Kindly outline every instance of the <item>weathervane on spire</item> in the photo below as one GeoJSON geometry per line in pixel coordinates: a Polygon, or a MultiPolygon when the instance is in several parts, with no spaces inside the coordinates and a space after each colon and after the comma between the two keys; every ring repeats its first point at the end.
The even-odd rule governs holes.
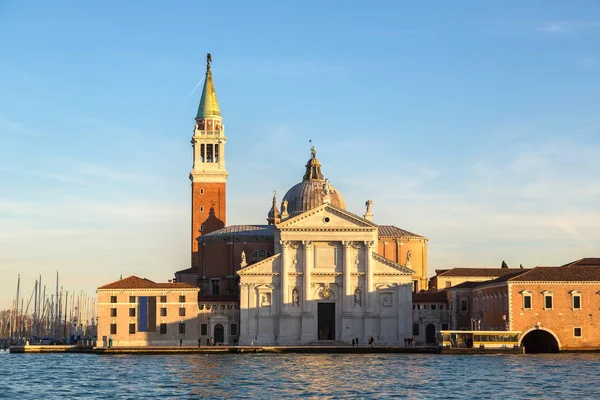
{"type": "Polygon", "coordinates": [[[210,53],[207,53],[206,59],[207,63],[207,67],[208,71],[210,69],[210,65],[212,62],[212,58],[210,53]]]}

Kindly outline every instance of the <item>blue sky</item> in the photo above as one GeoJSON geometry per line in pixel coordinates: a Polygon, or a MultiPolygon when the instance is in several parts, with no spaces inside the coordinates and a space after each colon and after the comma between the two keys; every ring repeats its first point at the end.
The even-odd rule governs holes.
{"type": "Polygon", "coordinates": [[[594,1],[410,2],[308,2],[167,2],[149,1],[58,2],[6,1],[0,5],[0,308],[10,307],[19,271],[28,297],[38,273],[49,283],[58,269],[65,289],[93,292],[96,287],[130,273],[160,281],[189,266],[190,142],[200,91],[190,94],[204,73],[206,51],[213,54],[213,76],[227,132],[228,224],[264,223],[274,189],[281,195],[301,179],[312,138],[326,176],[343,193],[349,210],[362,215],[366,198],[372,200],[376,223],[392,224],[429,237],[429,271],[455,266],[499,266],[504,259],[512,266],[556,265],[585,256],[600,256],[600,100],[600,5],[594,1]]]}

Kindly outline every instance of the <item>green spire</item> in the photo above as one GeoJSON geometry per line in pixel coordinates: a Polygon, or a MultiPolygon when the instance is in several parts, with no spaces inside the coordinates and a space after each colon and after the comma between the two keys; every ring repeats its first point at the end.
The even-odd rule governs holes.
{"type": "Polygon", "coordinates": [[[220,116],[220,111],[212,78],[212,75],[210,67],[212,60],[210,53],[207,53],[207,69],[201,98],[197,114],[196,119],[199,119],[207,117],[220,116]]]}

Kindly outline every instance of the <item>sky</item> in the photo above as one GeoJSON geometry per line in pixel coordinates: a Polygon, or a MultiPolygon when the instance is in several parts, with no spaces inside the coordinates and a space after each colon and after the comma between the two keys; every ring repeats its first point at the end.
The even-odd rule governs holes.
{"type": "Polygon", "coordinates": [[[59,270],[62,288],[94,294],[95,288],[131,274],[162,282],[190,265],[190,201],[191,139],[200,90],[193,90],[204,76],[206,52],[211,52],[213,77],[227,136],[228,224],[265,224],[274,189],[281,196],[302,178],[312,139],[325,175],[344,196],[348,210],[362,216],[366,199],[373,200],[374,223],[393,225],[429,237],[429,270],[454,267],[500,267],[503,259],[511,266],[559,265],[584,257],[600,257],[600,6],[596,1],[408,2],[309,1],[297,2],[265,1],[156,1],[0,1],[0,257],[0,309],[9,308],[16,292],[17,274],[21,275],[22,295],[28,300],[39,274],[49,291],[59,270]]]}

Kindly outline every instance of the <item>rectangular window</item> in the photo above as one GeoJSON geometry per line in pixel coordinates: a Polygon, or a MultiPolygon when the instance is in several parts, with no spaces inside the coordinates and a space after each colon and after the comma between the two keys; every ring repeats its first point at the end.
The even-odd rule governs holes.
{"type": "Polygon", "coordinates": [[[136,330],[136,326],[135,323],[130,323],[129,326],[129,334],[135,334],[136,330]]]}
{"type": "Polygon", "coordinates": [[[574,295],[573,298],[573,309],[578,310],[582,309],[581,308],[581,296],[577,295],[574,295]]]}
{"type": "Polygon", "coordinates": [[[165,295],[161,296],[160,297],[160,302],[162,303],[166,303],[167,301],[167,296],[163,296],[165,295]]]}
{"type": "Polygon", "coordinates": [[[413,282],[413,292],[416,293],[418,292],[418,282],[419,281],[415,280],[413,282]]]}
{"type": "Polygon", "coordinates": [[[136,297],[134,296],[129,296],[129,303],[136,303],[136,297]]]}
{"type": "Polygon", "coordinates": [[[220,280],[218,279],[211,279],[211,294],[215,295],[219,295],[220,293],[220,280]]]}
{"type": "Polygon", "coordinates": [[[550,295],[545,295],[544,299],[545,309],[552,309],[553,307],[553,297],[550,295]]]}
{"type": "Polygon", "coordinates": [[[179,309],[179,316],[185,316],[186,314],[186,309],[182,307],[180,308],[179,309]]]}
{"type": "Polygon", "coordinates": [[[110,334],[112,335],[116,335],[117,333],[117,325],[113,323],[114,324],[110,324],[110,334]]]}
{"type": "Polygon", "coordinates": [[[161,323],[160,326],[160,334],[166,334],[167,332],[167,324],[165,323],[161,323]]]}
{"type": "Polygon", "coordinates": [[[181,323],[183,322],[179,323],[179,333],[181,334],[185,334],[185,323],[181,323]]]}
{"type": "Polygon", "coordinates": [[[185,295],[180,295],[179,298],[179,302],[181,303],[185,303],[186,299],[185,301],[185,295]]]}
{"type": "Polygon", "coordinates": [[[532,297],[529,295],[525,295],[523,298],[523,308],[526,309],[531,309],[532,307],[532,297]]]}
{"type": "Polygon", "coordinates": [[[208,328],[207,324],[201,324],[201,336],[207,336],[208,334],[208,328]]]}
{"type": "Polygon", "coordinates": [[[160,316],[162,317],[166,317],[167,315],[167,309],[163,307],[163,308],[160,309],[160,316]]]}
{"type": "Polygon", "coordinates": [[[117,296],[111,296],[110,299],[110,303],[117,303],[117,296]]]}
{"type": "Polygon", "coordinates": [[[446,281],[445,283],[445,287],[448,288],[452,287],[451,286],[451,281],[446,281]]]}
{"type": "Polygon", "coordinates": [[[413,324],[413,334],[414,336],[418,336],[419,334],[419,324],[413,324]]]}
{"type": "Polygon", "coordinates": [[[466,313],[468,310],[468,304],[466,299],[461,299],[460,304],[460,310],[462,313],[466,313]]]}
{"type": "Polygon", "coordinates": [[[115,308],[111,308],[110,311],[110,317],[117,317],[117,309],[115,308]]]}
{"type": "Polygon", "coordinates": [[[442,330],[448,330],[448,326],[449,327],[447,323],[443,323],[442,326],[442,330]]]}
{"type": "Polygon", "coordinates": [[[136,308],[129,308],[129,316],[131,317],[135,317],[136,315],[136,308]]]}
{"type": "Polygon", "coordinates": [[[231,326],[230,331],[232,336],[236,336],[238,334],[237,331],[237,325],[236,323],[232,323],[231,326]]]}
{"type": "Polygon", "coordinates": [[[579,327],[575,327],[574,330],[574,337],[578,338],[582,337],[582,328],[579,327]]]}

